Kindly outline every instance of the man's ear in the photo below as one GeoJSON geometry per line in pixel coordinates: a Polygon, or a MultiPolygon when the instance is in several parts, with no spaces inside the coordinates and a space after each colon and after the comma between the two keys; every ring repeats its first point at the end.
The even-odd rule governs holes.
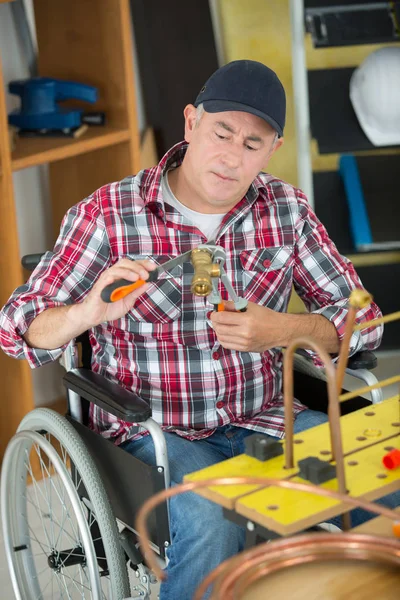
{"type": "Polygon", "coordinates": [[[281,138],[278,138],[271,149],[269,156],[270,159],[274,153],[282,146],[284,142],[284,138],[283,137],[279,137],[281,138]]]}
{"type": "Polygon", "coordinates": [[[193,132],[196,126],[196,109],[193,104],[188,104],[185,108],[183,112],[185,121],[185,133],[184,137],[186,142],[190,143],[192,138],[193,132]]]}

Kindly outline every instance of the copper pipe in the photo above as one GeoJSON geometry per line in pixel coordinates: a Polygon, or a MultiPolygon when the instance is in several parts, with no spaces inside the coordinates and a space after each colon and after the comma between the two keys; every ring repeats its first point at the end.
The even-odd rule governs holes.
{"type": "MultiPolygon", "coordinates": [[[[240,588],[235,588],[235,593],[241,590],[243,581],[249,585],[258,577],[254,574],[254,570],[262,570],[262,576],[278,569],[296,564],[298,558],[300,563],[327,558],[333,558],[329,554],[335,553],[339,547],[341,552],[356,552],[361,543],[373,541],[379,548],[380,556],[389,549],[389,558],[393,558],[391,553],[395,553],[394,560],[400,563],[400,545],[397,541],[383,537],[352,533],[331,534],[323,533],[313,533],[294,536],[260,544],[226,560],[210,573],[197,589],[193,600],[200,600],[210,585],[213,585],[216,580],[223,581],[228,585],[233,581],[239,584],[240,588]],[[316,556],[312,555],[310,560],[310,549],[318,551],[316,556]],[[268,572],[264,571],[265,564],[268,568],[268,572]],[[235,573],[235,579],[230,575],[235,573]],[[224,573],[229,573],[224,578],[224,573]]],[[[226,594],[219,597],[226,599],[226,594]]],[[[218,587],[218,591],[223,591],[218,587]]]]}
{"type": "Polygon", "coordinates": [[[346,494],[346,487],[344,463],[340,424],[340,416],[339,403],[336,389],[335,370],[330,357],[324,348],[319,344],[310,338],[305,337],[294,340],[287,348],[284,355],[284,405],[285,427],[286,440],[285,445],[285,468],[290,469],[294,468],[293,448],[293,367],[294,353],[298,347],[310,348],[316,352],[322,361],[325,367],[327,379],[328,393],[328,412],[331,440],[331,447],[332,455],[336,463],[336,474],[338,481],[338,488],[341,493],[346,494]]]}
{"type": "Polygon", "coordinates": [[[379,381],[375,384],[358,388],[353,392],[349,392],[339,395],[339,402],[343,402],[356,397],[363,394],[375,389],[382,388],[386,387],[400,381],[400,374],[381,381],[379,381]]]}
{"type": "Polygon", "coordinates": [[[354,326],[353,331],[359,331],[382,324],[386,323],[400,319],[400,311],[396,311],[398,312],[391,313],[382,317],[368,321],[364,323],[358,324],[354,326]]]}
{"type": "MultiPolygon", "coordinates": [[[[256,581],[272,573],[285,568],[316,561],[328,561],[340,559],[353,559],[374,561],[392,565],[400,565],[400,544],[396,541],[376,536],[351,533],[334,534],[318,533],[312,533],[263,544],[225,562],[223,571],[218,567],[218,578],[214,576],[215,570],[208,576],[207,586],[216,581],[211,598],[215,600],[219,599],[228,600],[241,598],[244,591],[256,581]]],[[[207,589],[204,582],[196,592],[194,600],[200,600],[207,589]]]]}
{"type": "Polygon", "coordinates": [[[242,477],[225,477],[213,478],[200,481],[184,483],[162,491],[149,498],[142,506],[137,514],[135,528],[141,540],[143,554],[150,569],[154,571],[156,577],[163,581],[166,577],[159,565],[155,554],[150,545],[146,522],[148,515],[153,509],[164,501],[179,494],[207,487],[223,485],[253,485],[274,486],[316,494],[321,496],[335,499],[353,507],[359,507],[379,515],[385,516],[395,522],[399,521],[399,513],[378,504],[358,498],[354,498],[345,494],[313,485],[289,480],[283,480],[272,478],[242,477]]]}
{"type": "Polygon", "coordinates": [[[348,357],[351,337],[354,329],[354,324],[356,319],[356,315],[358,310],[367,306],[372,302],[372,297],[366,290],[360,289],[356,289],[351,292],[349,299],[349,309],[346,319],[344,336],[340,348],[339,356],[337,364],[336,378],[337,386],[337,392],[339,395],[342,389],[344,376],[348,361],[348,357]]]}
{"type": "Polygon", "coordinates": [[[343,382],[344,376],[348,361],[348,356],[350,345],[350,341],[353,333],[353,329],[356,317],[357,311],[357,307],[350,305],[347,316],[346,320],[344,336],[340,346],[339,357],[337,363],[336,381],[337,383],[337,393],[340,394],[342,389],[343,382]]]}

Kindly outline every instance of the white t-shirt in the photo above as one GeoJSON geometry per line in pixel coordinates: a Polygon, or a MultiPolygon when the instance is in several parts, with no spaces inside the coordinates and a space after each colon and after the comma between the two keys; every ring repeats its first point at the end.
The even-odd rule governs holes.
{"type": "Polygon", "coordinates": [[[173,207],[184,216],[205,235],[208,241],[213,241],[218,231],[222,221],[226,213],[220,214],[206,214],[195,211],[182,204],[173,194],[168,181],[168,172],[162,178],[162,191],[164,202],[173,207]]]}

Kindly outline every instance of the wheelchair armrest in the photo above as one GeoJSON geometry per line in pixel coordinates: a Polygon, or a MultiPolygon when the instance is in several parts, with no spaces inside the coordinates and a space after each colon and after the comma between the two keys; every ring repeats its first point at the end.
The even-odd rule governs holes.
{"type": "Polygon", "coordinates": [[[21,260],[21,263],[23,267],[29,271],[33,272],[41,260],[45,253],[35,253],[37,254],[32,254],[24,255],[21,260]]]}
{"type": "Polygon", "coordinates": [[[125,389],[116,383],[110,381],[103,376],[83,368],[77,368],[69,371],[64,375],[63,380],[65,386],[82,397],[117,417],[127,422],[140,423],[145,421],[150,418],[152,413],[151,408],[144,400],[134,393],[125,389]]]}
{"type": "MultiPolygon", "coordinates": [[[[377,358],[375,354],[371,351],[365,350],[366,351],[361,351],[348,358],[347,369],[357,370],[362,369],[373,370],[377,365],[377,358]]],[[[300,348],[295,352],[300,356],[310,361],[312,360],[308,353],[304,349],[300,348]]]]}
{"type": "Polygon", "coordinates": [[[375,354],[371,351],[365,350],[366,351],[361,351],[350,357],[349,356],[347,367],[349,369],[355,370],[362,369],[373,370],[377,365],[377,358],[375,354]]]}

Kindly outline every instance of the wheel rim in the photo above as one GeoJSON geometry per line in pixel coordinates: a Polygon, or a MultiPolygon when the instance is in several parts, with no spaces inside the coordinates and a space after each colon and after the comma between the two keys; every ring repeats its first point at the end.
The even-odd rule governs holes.
{"type": "Polygon", "coordinates": [[[50,434],[42,435],[33,431],[22,431],[11,440],[4,457],[1,489],[2,497],[2,517],[5,536],[6,553],[14,588],[17,598],[41,600],[46,600],[57,597],[71,599],[107,599],[110,587],[105,554],[96,520],[89,501],[81,498],[82,482],[79,472],[73,468],[66,449],[58,442],[57,451],[50,442],[50,434]],[[27,486],[27,478],[31,478],[31,484],[27,486]],[[10,494],[10,483],[14,488],[10,494]]]}

